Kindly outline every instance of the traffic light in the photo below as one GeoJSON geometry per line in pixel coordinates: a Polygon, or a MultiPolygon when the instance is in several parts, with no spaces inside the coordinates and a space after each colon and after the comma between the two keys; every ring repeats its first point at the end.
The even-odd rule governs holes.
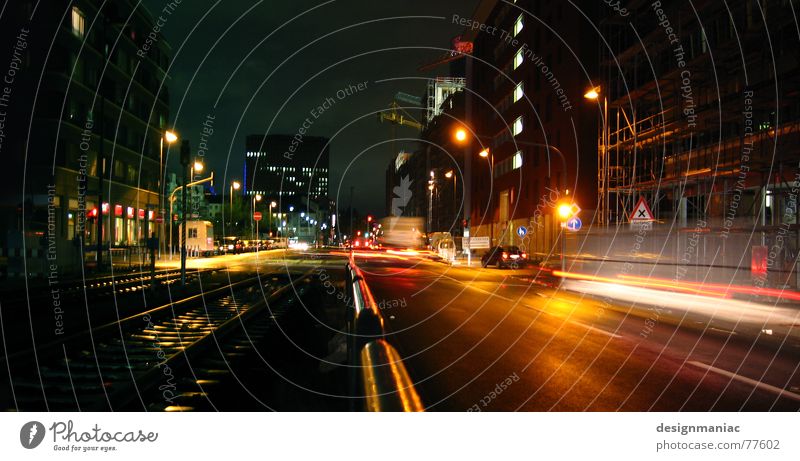
{"type": "Polygon", "coordinates": [[[183,140],[181,144],[180,155],[180,161],[181,165],[186,166],[190,165],[190,160],[191,154],[190,145],[188,140],[183,140]]]}
{"type": "Polygon", "coordinates": [[[373,217],[370,215],[368,215],[367,218],[367,222],[370,223],[373,221],[373,217]]]}

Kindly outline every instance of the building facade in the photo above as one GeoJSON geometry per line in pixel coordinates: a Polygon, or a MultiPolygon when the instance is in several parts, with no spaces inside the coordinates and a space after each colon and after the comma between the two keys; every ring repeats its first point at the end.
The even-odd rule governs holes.
{"type": "MultiPolygon", "coordinates": [[[[749,282],[754,278],[762,284],[797,286],[795,258],[798,250],[797,201],[800,154],[800,65],[798,36],[791,2],[781,1],[728,3],[711,1],[687,2],[664,0],[657,5],[630,1],[624,18],[612,9],[604,9],[599,26],[608,45],[600,46],[601,64],[598,105],[608,115],[598,137],[599,167],[598,221],[612,229],[627,226],[634,206],[644,198],[656,218],[648,239],[659,237],[651,252],[662,261],[697,269],[677,273],[682,278],[694,277],[704,281],[749,282]]],[[[602,252],[607,245],[594,242],[589,251],[602,252]]]]}
{"type": "MultiPolygon", "coordinates": [[[[330,209],[329,186],[329,139],[324,137],[279,135],[251,135],[246,137],[246,147],[243,192],[246,199],[264,213],[265,221],[271,221],[272,236],[290,237],[309,243],[321,240],[320,231],[330,232],[332,225],[330,217],[334,210],[330,209]],[[256,196],[261,196],[261,202],[252,201],[256,196]],[[268,207],[274,202],[276,207],[268,207]]],[[[263,227],[265,233],[270,223],[263,227]]]]}
{"type": "Polygon", "coordinates": [[[513,3],[483,0],[477,8],[471,21],[487,25],[482,29],[466,28],[464,38],[474,42],[473,56],[468,58],[467,75],[469,106],[467,119],[472,169],[472,187],[470,229],[472,236],[489,236],[493,244],[524,244],[530,253],[551,254],[558,237],[560,221],[555,214],[555,204],[561,201],[575,202],[583,210],[582,217],[591,219],[596,199],[596,140],[598,117],[591,104],[585,104],[583,95],[592,85],[597,72],[596,35],[591,25],[593,6],[579,10],[565,2],[518,1],[513,3]],[[520,237],[516,231],[523,226],[527,231],[526,237],[520,237]]]}
{"type": "Polygon", "coordinates": [[[52,268],[54,261],[59,271],[76,271],[80,261],[97,258],[91,255],[101,237],[106,260],[120,253],[115,249],[140,246],[150,234],[159,230],[156,224],[160,203],[161,173],[161,140],[169,115],[165,70],[169,64],[170,48],[161,36],[154,32],[154,17],[142,6],[127,0],[107,4],[99,11],[100,2],[89,0],[46,2],[20,1],[8,6],[4,15],[6,42],[15,44],[7,62],[20,63],[2,103],[9,121],[2,149],[3,158],[14,159],[11,168],[24,173],[24,178],[13,178],[5,186],[4,203],[18,209],[22,216],[5,228],[5,247],[42,248],[48,260],[32,257],[28,262],[29,272],[36,273],[38,267],[52,268]],[[97,220],[102,209],[102,237],[98,236],[97,220]]]}

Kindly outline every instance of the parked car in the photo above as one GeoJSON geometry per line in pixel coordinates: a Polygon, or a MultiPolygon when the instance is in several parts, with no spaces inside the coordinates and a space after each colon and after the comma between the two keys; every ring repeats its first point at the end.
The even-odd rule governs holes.
{"type": "Polygon", "coordinates": [[[514,268],[524,267],[528,262],[528,255],[515,246],[498,246],[490,248],[482,257],[481,262],[482,267],[493,265],[499,268],[509,267],[514,268]]]}

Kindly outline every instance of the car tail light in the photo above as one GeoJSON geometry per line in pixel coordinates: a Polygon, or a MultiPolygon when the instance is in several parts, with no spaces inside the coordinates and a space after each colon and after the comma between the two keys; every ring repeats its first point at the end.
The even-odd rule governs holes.
{"type": "Polygon", "coordinates": [[[360,246],[360,242],[356,241],[355,244],[356,247],[360,246]]]}
{"type": "Polygon", "coordinates": [[[503,252],[502,254],[502,258],[504,259],[508,259],[509,256],[507,252],[503,252]]]}

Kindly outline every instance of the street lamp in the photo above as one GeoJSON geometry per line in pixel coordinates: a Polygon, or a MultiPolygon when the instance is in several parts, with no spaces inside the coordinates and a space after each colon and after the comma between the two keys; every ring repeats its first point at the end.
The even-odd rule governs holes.
{"type": "Polygon", "coordinates": [[[454,137],[455,135],[455,139],[459,142],[462,143],[467,140],[468,136],[467,131],[463,128],[458,128],[455,132],[454,137]]]}
{"type": "Polygon", "coordinates": [[[260,242],[260,238],[258,229],[259,225],[259,220],[255,220],[254,214],[256,211],[256,202],[262,201],[262,194],[256,194],[253,196],[252,207],[252,213],[251,217],[255,222],[255,228],[256,248],[256,252],[258,253],[260,242]]]}
{"type": "Polygon", "coordinates": [[[231,184],[230,189],[230,212],[229,225],[232,226],[233,224],[233,192],[234,190],[238,190],[241,188],[241,184],[237,181],[233,180],[231,184]]]}
{"type": "MultiPolygon", "coordinates": [[[[271,229],[271,225],[272,209],[276,207],[277,205],[276,201],[271,201],[269,205],[269,218],[268,216],[269,224],[269,229],[270,237],[272,233],[271,229]]],[[[290,207],[290,211],[293,210],[293,207],[290,207]]]]}
{"type": "MultiPolygon", "coordinates": [[[[598,162],[598,166],[602,172],[600,180],[600,202],[598,205],[600,211],[599,215],[599,224],[607,224],[610,217],[606,215],[610,210],[609,204],[610,194],[607,183],[608,171],[610,164],[610,160],[608,154],[609,127],[608,122],[608,103],[607,96],[603,94],[603,106],[602,129],[601,135],[602,141],[602,150],[598,162]]],[[[584,96],[587,100],[598,101],[602,93],[600,86],[596,86],[585,93],[584,96]]]]}
{"type": "MultiPolygon", "coordinates": [[[[164,183],[166,172],[164,168],[164,141],[169,145],[175,143],[178,139],[178,135],[174,132],[167,129],[160,138],[159,147],[159,174],[158,185],[160,194],[159,195],[159,203],[160,201],[159,212],[162,220],[159,231],[159,240],[164,240],[165,223],[163,218],[165,213],[164,198],[165,194],[164,183]]],[[[163,246],[165,242],[159,243],[159,251],[161,255],[163,246]]],[[[170,254],[172,250],[170,247],[170,254]]]]}

